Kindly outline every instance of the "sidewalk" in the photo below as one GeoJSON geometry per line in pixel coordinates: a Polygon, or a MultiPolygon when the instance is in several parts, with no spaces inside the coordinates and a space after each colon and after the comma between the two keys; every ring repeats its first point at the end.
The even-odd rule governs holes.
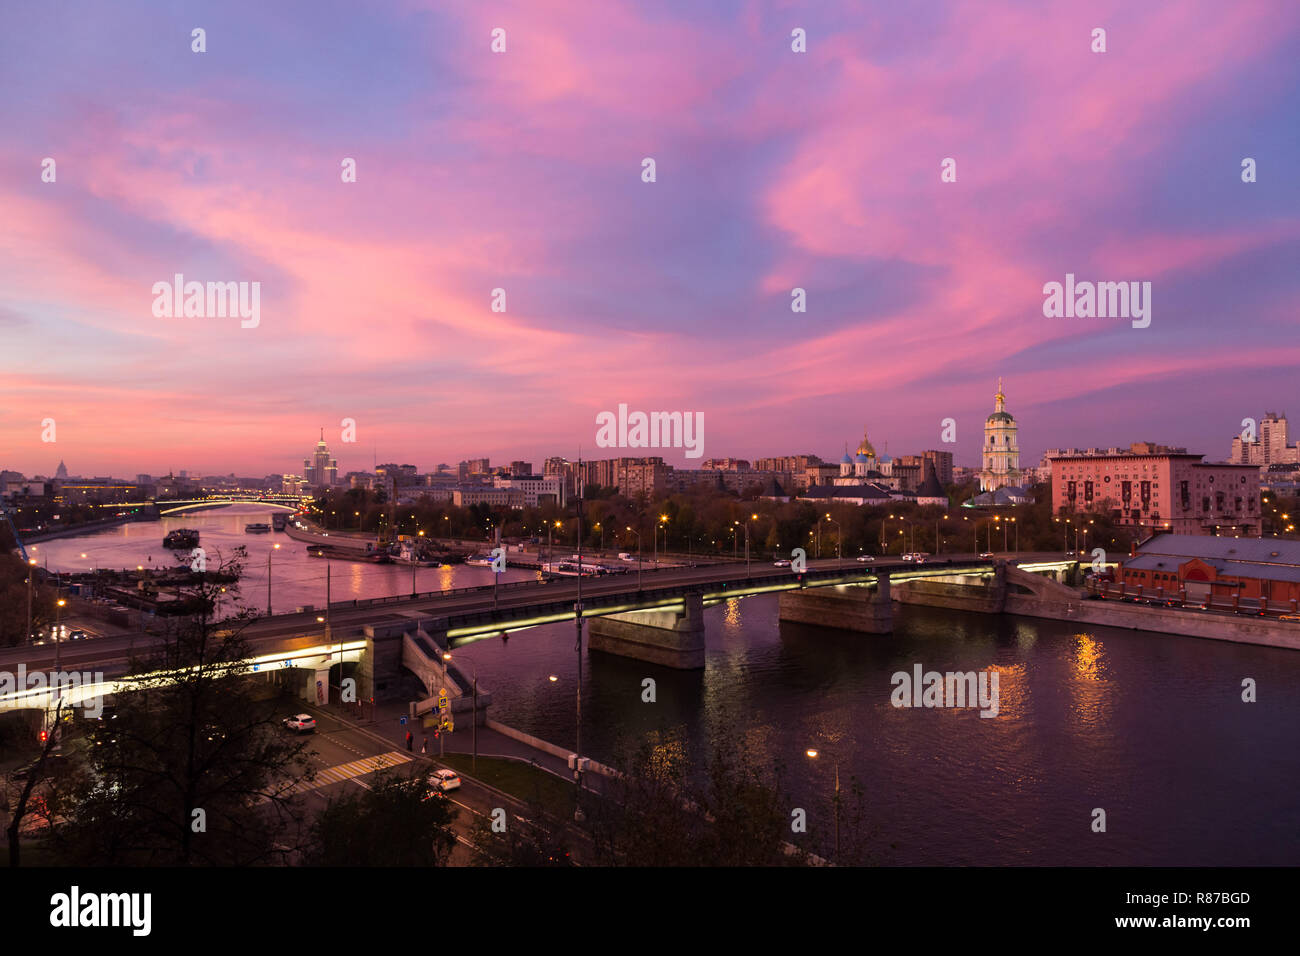
{"type": "MultiPolygon", "coordinates": [[[[423,729],[421,718],[409,719],[404,726],[399,720],[409,712],[406,702],[395,701],[375,704],[374,719],[353,724],[392,742],[395,749],[405,751],[405,736],[408,730],[412,733],[412,754],[420,756],[421,742],[427,738],[427,756],[437,759],[441,742],[433,736],[433,728],[423,729]]],[[[512,758],[532,763],[567,781],[573,781],[573,771],[569,769],[565,759],[534,747],[485,726],[478,726],[477,731],[477,752],[479,756],[512,758]]],[[[441,744],[446,753],[469,754],[473,752],[474,732],[469,724],[458,722],[455,732],[443,735],[441,744]]],[[[602,793],[603,775],[590,771],[584,774],[584,789],[602,793]]]]}

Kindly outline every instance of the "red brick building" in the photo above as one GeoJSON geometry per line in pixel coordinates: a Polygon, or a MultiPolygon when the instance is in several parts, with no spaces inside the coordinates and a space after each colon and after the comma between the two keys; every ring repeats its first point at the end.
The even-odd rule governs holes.
{"type": "Polygon", "coordinates": [[[1129,452],[1051,455],[1053,510],[1055,514],[1108,513],[1121,525],[1158,532],[1194,535],[1258,535],[1262,518],[1260,500],[1260,476],[1257,466],[1202,462],[1203,455],[1136,442],[1129,452]]]}
{"type": "Polygon", "coordinates": [[[1185,588],[1188,603],[1200,603],[1209,600],[1216,604],[1231,603],[1235,597],[1255,601],[1264,598],[1272,608],[1287,609],[1291,602],[1300,602],[1300,542],[1273,538],[1234,538],[1191,535],[1161,534],[1147,541],[1120,565],[1118,577],[1130,594],[1142,586],[1145,594],[1158,594],[1162,588],[1164,597],[1177,598],[1185,588]]]}

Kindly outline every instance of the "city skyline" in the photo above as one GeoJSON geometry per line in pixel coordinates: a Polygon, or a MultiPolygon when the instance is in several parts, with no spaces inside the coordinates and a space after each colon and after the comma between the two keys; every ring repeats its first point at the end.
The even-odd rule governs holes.
{"type": "Polygon", "coordinates": [[[958,460],[976,461],[992,383],[1004,376],[1027,462],[1049,447],[1155,440],[1223,457],[1242,417],[1285,404],[1299,350],[1288,334],[1300,296],[1298,176],[1297,9],[1261,3],[1150,9],[987,9],[752,11],[745,19],[679,2],[659,11],[424,4],[374,11],[340,48],[326,20],[298,24],[240,2],[202,14],[206,51],[190,50],[193,15],[123,3],[107,21],[89,7],[5,10],[0,35],[25,38],[0,61],[0,77],[33,93],[1,105],[0,202],[7,209],[1,309],[0,445],[8,467],[33,473],[73,459],[84,474],[217,468],[257,474],[291,468],[289,437],[356,420],[357,454],[337,446],[344,472],[380,459],[574,456],[595,446],[595,415],[619,405],[699,411],[709,420],[705,457],[811,452],[828,458],[867,421],[900,452],[937,446],[942,419],[956,419],[958,460]],[[1071,279],[1151,283],[1149,328],[1114,319],[1046,318],[1044,285],[1071,279]],[[153,287],[180,275],[199,282],[260,283],[260,321],[156,316],[153,287]],[[1090,50],[1090,31],[1103,21],[1111,41],[1104,55],[1090,50]],[[506,53],[490,52],[490,31],[501,24],[511,38],[506,53]],[[807,31],[807,53],[791,52],[791,28],[807,31]],[[41,444],[44,419],[57,423],[57,445],[41,444]],[[1259,164],[1256,182],[1242,182],[1244,157],[1259,164]],[[791,312],[793,289],[806,290],[806,312],[791,312]],[[645,157],[657,161],[656,181],[642,180],[645,157]],[[42,181],[44,158],[57,161],[55,181],[42,181]]]}
{"type": "MultiPolygon", "coordinates": [[[[359,443],[342,440],[338,444],[327,442],[322,425],[314,450],[315,462],[330,466],[338,481],[350,473],[371,473],[382,463],[413,463],[421,474],[433,473],[442,464],[450,467],[480,460],[495,462],[494,468],[528,460],[540,474],[542,461],[555,457],[576,461],[577,457],[547,451],[521,457],[510,449],[491,455],[458,456],[454,455],[379,454],[373,449],[369,468],[363,461],[359,467],[337,464],[336,447],[350,448],[359,443]],[[425,458],[440,459],[425,463],[425,458]]],[[[810,454],[819,457],[828,465],[840,461],[836,453],[802,450],[767,450],[747,456],[733,453],[711,455],[703,460],[684,458],[681,449],[650,447],[621,448],[596,448],[581,457],[589,461],[629,458],[658,457],[680,470],[704,468],[713,459],[739,459],[753,461],[757,459],[810,454]]],[[[191,479],[202,476],[225,476],[252,477],[274,475],[306,477],[313,484],[334,484],[311,481],[314,471],[312,462],[305,459],[302,471],[266,469],[227,469],[223,467],[200,468],[168,466],[164,471],[130,469],[118,475],[102,471],[78,471],[75,477],[86,478],[93,476],[121,478],[138,475],[162,476],[187,474],[191,479]]],[[[1033,469],[1044,462],[1049,451],[1071,448],[1123,448],[1135,442],[1147,443],[1146,439],[1125,437],[1111,442],[1088,444],[1060,440],[1046,443],[1040,452],[1021,456],[1021,467],[1033,469]]],[[[959,444],[941,441],[925,447],[895,447],[896,455],[914,455],[926,450],[944,451],[954,455],[953,465],[978,472],[984,464],[977,453],[974,462],[963,459],[957,449],[959,444]]],[[[1228,437],[1229,454],[1219,454],[1212,450],[1201,450],[1194,446],[1181,446],[1203,455],[1207,462],[1232,461],[1241,442],[1241,434],[1228,437]]],[[[37,469],[24,471],[0,461],[0,470],[19,471],[28,476],[57,477],[55,473],[37,469]]],[[[1259,417],[1259,425],[1267,435],[1270,421],[1277,421],[1275,412],[1269,411],[1259,417]]],[[[994,411],[1004,407],[1006,398],[1000,380],[995,395],[994,411]]],[[[980,451],[987,454],[986,431],[981,421],[980,451]]],[[[889,438],[883,438],[878,454],[887,455],[889,438]]],[[[57,471],[67,474],[66,464],[60,459],[57,471]]],[[[881,434],[868,424],[867,434],[881,434]]],[[[1021,423],[1012,416],[1016,429],[1021,423]]],[[[851,442],[845,441],[842,445],[847,449],[851,442]]],[[[1284,411],[1280,421],[1287,421],[1284,411]]],[[[1172,445],[1167,442],[1155,442],[1161,445],[1172,445]]]]}

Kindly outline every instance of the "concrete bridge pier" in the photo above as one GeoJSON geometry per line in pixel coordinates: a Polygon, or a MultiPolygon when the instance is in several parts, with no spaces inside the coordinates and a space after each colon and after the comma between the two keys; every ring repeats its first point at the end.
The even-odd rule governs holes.
{"type": "Polygon", "coordinates": [[[831,587],[807,588],[782,592],[779,599],[779,619],[783,620],[866,633],[880,634],[892,632],[892,609],[889,572],[879,572],[875,589],[864,585],[838,585],[831,587]]]}
{"type": "Polygon", "coordinates": [[[324,705],[329,703],[329,697],[330,667],[325,667],[306,671],[300,693],[300,698],[310,704],[324,705]]]}
{"type": "Polygon", "coordinates": [[[588,622],[588,645],[590,649],[632,658],[678,669],[696,669],[705,667],[705,631],[702,593],[686,594],[682,611],[676,609],[626,612],[590,618],[588,622]]]}

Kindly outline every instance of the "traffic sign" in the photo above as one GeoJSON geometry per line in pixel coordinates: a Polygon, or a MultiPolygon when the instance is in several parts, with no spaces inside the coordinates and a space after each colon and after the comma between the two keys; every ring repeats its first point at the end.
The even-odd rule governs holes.
{"type": "Polygon", "coordinates": [[[403,727],[407,724],[407,717],[404,715],[400,717],[400,723],[403,727]]]}

